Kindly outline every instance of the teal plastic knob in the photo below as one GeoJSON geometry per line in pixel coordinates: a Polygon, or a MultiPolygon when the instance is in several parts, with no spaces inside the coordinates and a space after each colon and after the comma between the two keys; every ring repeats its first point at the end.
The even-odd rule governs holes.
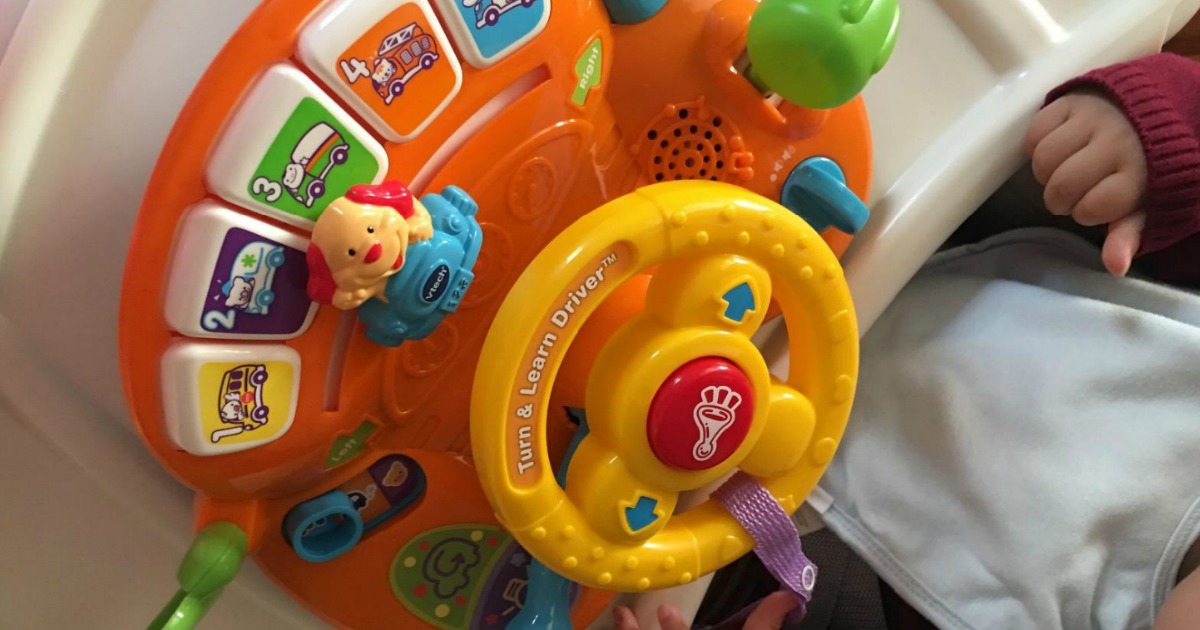
{"type": "Polygon", "coordinates": [[[810,109],[830,109],[848,102],[861,92],[871,77],[885,65],[894,48],[899,22],[899,9],[895,0],[764,0],[751,19],[747,35],[747,53],[750,59],[749,78],[761,87],[780,96],[791,103],[810,109]]]}
{"type": "Polygon", "coordinates": [[[869,219],[869,208],[847,187],[844,172],[834,161],[821,157],[807,159],[796,167],[785,181],[781,193],[781,204],[808,222],[814,230],[821,232],[831,226],[848,234],[857,234],[869,219]]]}

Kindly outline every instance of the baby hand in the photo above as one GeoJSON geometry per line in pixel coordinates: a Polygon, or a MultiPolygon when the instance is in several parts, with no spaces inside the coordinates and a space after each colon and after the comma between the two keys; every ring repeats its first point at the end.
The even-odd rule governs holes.
{"type": "Polygon", "coordinates": [[[1027,135],[1025,147],[1032,160],[1034,177],[1045,186],[1044,200],[1048,210],[1057,215],[1071,215],[1079,225],[1090,226],[1107,224],[1109,228],[1102,255],[1105,266],[1114,275],[1123,276],[1128,270],[1139,247],[1146,216],[1137,208],[1147,184],[1147,165],[1137,132],[1119,108],[1102,95],[1077,91],[1058,99],[1039,112],[1034,119],[1027,135]]]}
{"type": "MultiPolygon", "coordinates": [[[[772,594],[762,600],[746,620],[742,630],[778,630],[782,628],[788,614],[798,603],[795,596],[788,592],[780,591],[772,594]]],[[[689,630],[689,626],[683,620],[681,615],[675,608],[663,605],[659,607],[657,615],[661,630],[689,630]]],[[[619,607],[614,609],[615,630],[640,630],[639,622],[629,608],[619,607]]]]}

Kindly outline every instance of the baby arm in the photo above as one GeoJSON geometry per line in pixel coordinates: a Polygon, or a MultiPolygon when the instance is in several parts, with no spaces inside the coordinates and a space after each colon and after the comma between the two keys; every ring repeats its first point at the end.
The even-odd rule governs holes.
{"type": "Polygon", "coordinates": [[[1154,630],[1191,630],[1195,628],[1200,615],[1200,571],[1194,571],[1181,582],[1169,594],[1155,621],[1154,630]]]}
{"type": "Polygon", "coordinates": [[[1200,91],[1200,64],[1171,54],[1161,54],[1091,72],[1060,87],[1050,94],[1051,103],[1036,115],[1027,135],[1026,150],[1032,156],[1034,175],[1045,187],[1046,207],[1055,214],[1069,215],[1082,225],[1108,225],[1109,233],[1102,256],[1107,269],[1120,276],[1127,272],[1133,257],[1168,248],[1200,231],[1200,91]]]}

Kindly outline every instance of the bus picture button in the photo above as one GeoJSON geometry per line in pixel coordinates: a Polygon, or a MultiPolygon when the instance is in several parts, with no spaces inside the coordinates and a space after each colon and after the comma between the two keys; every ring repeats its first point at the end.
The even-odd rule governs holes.
{"type": "Polygon", "coordinates": [[[299,388],[300,359],[295,350],[283,345],[249,344],[209,344],[177,341],[167,349],[162,358],[162,386],[166,429],[169,437],[180,448],[195,455],[208,456],[239,452],[273,442],[288,432],[294,418],[299,388]]]}
{"type": "Polygon", "coordinates": [[[510,55],[541,33],[549,19],[551,9],[550,0],[435,0],[466,61],[477,68],[486,68],[510,55]]]}

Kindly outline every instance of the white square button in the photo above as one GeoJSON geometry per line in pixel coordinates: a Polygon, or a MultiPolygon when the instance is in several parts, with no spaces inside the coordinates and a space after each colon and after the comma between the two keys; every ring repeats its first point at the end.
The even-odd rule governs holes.
{"type": "Polygon", "coordinates": [[[509,56],[541,33],[549,20],[551,9],[551,0],[435,0],[464,58],[472,65],[479,68],[486,68],[509,56]]]}
{"type": "Polygon", "coordinates": [[[207,456],[232,453],[257,447],[277,440],[289,430],[295,415],[300,375],[300,356],[285,345],[246,344],[236,345],[175,342],[164,353],[161,364],[165,422],[168,435],[179,448],[196,455],[207,456]]]}
{"type": "Polygon", "coordinates": [[[298,226],[308,228],[328,203],[341,196],[353,185],[363,183],[380,183],[387,173],[387,157],[381,145],[361,126],[342,110],[303,73],[292,66],[281,64],[272,67],[256,82],[228,122],[207,165],[207,187],[226,200],[298,226]]]}
{"type": "Polygon", "coordinates": [[[445,34],[426,0],[388,0],[371,2],[336,0],[307,25],[298,41],[298,56],[305,65],[388,140],[398,143],[411,140],[427,127],[455,97],[461,86],[461,67],[445,34]]]}
{"type": "Polygon", "coordinates": [[[288,339],[302,334],[312,322],[317,306],[307,295],[308,272],[306,262],[307,240],[270,224],[238,213],[216,202],[204,201],[186,211],[176,235],[166,293],[165,315],[168,325],[175,330],[194,337],[259,339],[288,339]]]}

